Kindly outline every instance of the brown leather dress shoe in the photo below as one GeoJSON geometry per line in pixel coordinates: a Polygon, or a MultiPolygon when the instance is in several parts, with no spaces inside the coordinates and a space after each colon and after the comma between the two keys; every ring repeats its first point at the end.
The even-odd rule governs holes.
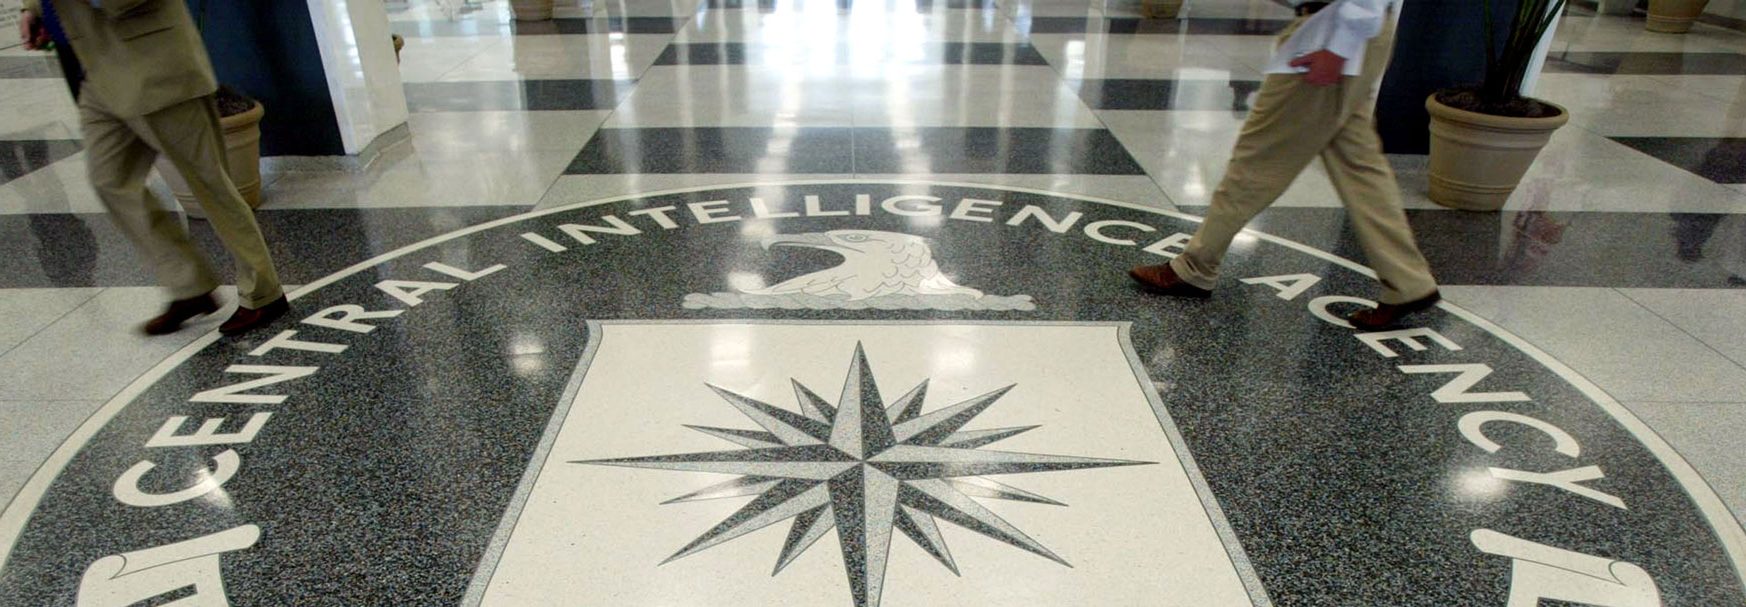
{"type": "Polygon", "coordinates": [[[1399,304],[1381,304],[1373,309],[1363,309],[1347,315],[1346,319],[1359,330],[1374,331],[1395,327],[1400,320],[1406,316],[1431,307],[1440,301],[1440,292],[1434,291],[1428,295],[1419,299],[1399,304]]]}
{"type": "Polygon", "coordinates": [[[1129,272],[1130,277],[1145,291],[1155,294],[1196,298],[1209,298],[1212,291],[1198,287],[1183,280],[1168,263],[1132,268],[1129,272]]]}
{"type": "Polygon", "coordinates": [[[239,307],[231,317],[218,328],[223,335],[237,335],[270,323],[282,316],[289,311],[289,305],[286,297],[282,296],[272,302],[257,309],[239,307]]]}
{"type": "Polygon", "coordinates": [[[176,332],[187,321],[193,318],[218,311],[219,305],[210,292],[199,296],[170,302],[163,313],[147,321],[142,328],[143,332],[149,335],[164,335],[176,332]]]}

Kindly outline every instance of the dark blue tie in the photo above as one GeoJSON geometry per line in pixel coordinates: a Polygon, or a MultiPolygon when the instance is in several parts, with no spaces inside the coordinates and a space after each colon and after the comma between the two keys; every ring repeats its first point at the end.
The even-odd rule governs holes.
{"type": "Polygon", "coordinates": [[[71,52],[71,46],[55,9],[53,0],[43,0],[41,4],[42,12],[42,21],[57,48],[66,49],[67,52],[71,52]]]}

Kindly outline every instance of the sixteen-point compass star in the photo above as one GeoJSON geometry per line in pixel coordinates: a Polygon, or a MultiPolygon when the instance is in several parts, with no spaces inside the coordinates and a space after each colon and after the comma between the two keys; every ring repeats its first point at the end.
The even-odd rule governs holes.
{"type": "Polygon", "coordinates": [[[570,462],[657,469],[734,474],[742,476],[665,502],[672,503],[731,497],[757,496],[748,504],[667,559],[686,557],[782,521],[793,520],[773,574],[782,570],[831,529],[835,528],[856,607],[878,607],[893,531],[902,533],[957,575],[958,571],[937,524],[940,519],[1068,566],[1067,562],[972,498],[1064,505],[1045,497],[990,480],[982,476],[1071,470],[1143,464],[1147,462],[980,450],[985,446],[1036,428],[1032,426],[966,431],[961,429],[1014,387],[1010,386],[923,415],[926,381],[887,406],[879,395],[864,349],[858,344],[840,397],[834,406],[797,382],[792,382],[802,413],[798,414],[713,386],[709,387],[763,429],[745,430],[691,426],[696,430],[745,447],[741,450],[570,462]]]}

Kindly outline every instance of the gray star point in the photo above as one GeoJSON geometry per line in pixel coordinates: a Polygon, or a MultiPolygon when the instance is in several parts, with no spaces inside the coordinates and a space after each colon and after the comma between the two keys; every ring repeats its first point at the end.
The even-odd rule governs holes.
{"type": "Polygon", "coordinates": [[[893,535],[902,534],[953,573],[961,575],[938,524],[941,520],[1069,567],[1068,562],[978,502],[977,498],[1060,506],[1061,502],[983,477],[990,476],[1144,465],[1153,462],[980,450],[986,446],[1038,428],[1034,426],[974,430],[962,429],[1016,387],[1012,385],[924,414],[927,380],[889,404],[882,400],[864,347],[858,342],[838,400],[833,406],[796,380],[791,382],[801,413],[795,413],[713,385],[707,386],[759,427],[756,431],[690,425],[686,427],[745,448],[740,450],[576,461],[570,463],[682,471],[734,474],[736,478],[668,500],[665,504],[751,496],[753,500],[673,554],[662,564],[693,555],[769,526],[792,520],[771,576],[779,574],[833,529],[837,531],[854,607],[879,607],[893,535]]]}

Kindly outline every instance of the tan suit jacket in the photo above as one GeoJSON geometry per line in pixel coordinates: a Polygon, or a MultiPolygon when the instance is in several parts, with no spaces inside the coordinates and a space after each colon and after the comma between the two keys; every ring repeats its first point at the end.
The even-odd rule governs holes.
{"type": "MultiPolygon", "coordinates": [[[[201,37],[183,0],[99,0],[100,8],[91,7],[90,0],[55,0],[54,6],[69,39],[86,72],[82,95],[95,97],[96,106],[124,118],[144,115],[188,100],[212,94],[218,85],[201,37]]],[[[40,0],[26,0],[26,9],[40,15],[40,0]]]]}

